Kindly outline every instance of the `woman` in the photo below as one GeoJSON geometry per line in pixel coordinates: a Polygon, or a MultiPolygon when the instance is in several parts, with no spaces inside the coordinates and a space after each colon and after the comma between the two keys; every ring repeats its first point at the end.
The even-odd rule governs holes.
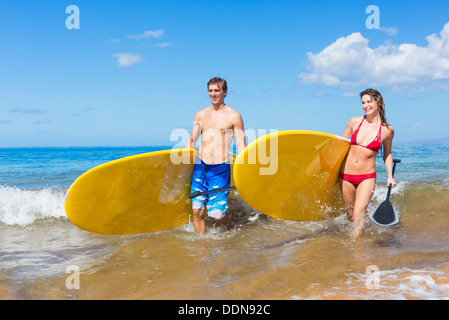
{"type": "Polygon", "coordinates": [[[342,165],[340,175],[340,186],[349,221],[353,222],[354,229],[353,236],[357,237],[362,235],[364,231],[364,219],[365,211],[375,189],[376,175],[376,167],[375,158],[381,147],[383,147],[383,156],[388,176],[388,180],[387,185],[395,186],[396,184],[392,174],[393,158],[391,152],[394,131],[393,127],[388,124],[385,117],[385,106],[382,96],[377,90],[371,89],[367,89],[359,94],[360,95],[365,116],[354,117],[350,119],[342,136],[351,140],[351,145],[347,156],[342,165]]]}

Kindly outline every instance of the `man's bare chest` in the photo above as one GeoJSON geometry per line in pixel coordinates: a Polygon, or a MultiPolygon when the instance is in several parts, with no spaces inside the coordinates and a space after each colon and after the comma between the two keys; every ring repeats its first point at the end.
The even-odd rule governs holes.
{"type": "Polygon", "coordinates": [[[218,131],[223,133],[228,130],[232,130],[234,126],[232,121],[229,116],[228,113],[219,113],[215,114],[209,114],[204,117],[201,122],[201,128],[202,132],[204,132],[210,130],[218,131]]]}

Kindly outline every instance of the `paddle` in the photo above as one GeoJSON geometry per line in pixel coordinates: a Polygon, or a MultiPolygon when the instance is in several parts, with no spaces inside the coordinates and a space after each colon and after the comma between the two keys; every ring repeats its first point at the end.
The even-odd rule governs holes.
{"type": "Polygon", "coordinates": [[[223,192],[226,191],[234,190],[236,189],[235,185],[234,187],[230,187],[226,188],[212,190],[206,191],[197,191],[189,195],[190,200],[191,199],[201,195],[205,195],[213,193],[223,192]]]}
{"type": "MultiPolygon", "coordinates": [[[[390,184],[388,187],[388,191],[386,200],[381,203],[369,216],[371,220],[379,225],[384,226],[390,226],[395,224],[399,222],[399,218],[395,210],[390,201],[390,196],[392,187],[390,184]]],[[[394,177],[394,173],[396,164],[402,162],[398,159],[393,159],[393,166],[392,173],[394,177]]]]}

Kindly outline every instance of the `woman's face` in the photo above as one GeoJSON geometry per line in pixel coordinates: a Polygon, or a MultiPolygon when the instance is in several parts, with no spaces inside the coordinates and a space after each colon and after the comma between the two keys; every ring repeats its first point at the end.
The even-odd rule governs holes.
{"type": "Polygon", "coordinates": [[[362,96],[362,107],[366,115],[374,115],[379,112],[378,102],[374,100],[371,96],[367,94],[362,96]]]}

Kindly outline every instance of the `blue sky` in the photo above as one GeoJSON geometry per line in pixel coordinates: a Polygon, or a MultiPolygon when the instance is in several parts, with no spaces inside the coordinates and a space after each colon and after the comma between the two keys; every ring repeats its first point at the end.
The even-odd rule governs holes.
{"type": "Polygon", "coordinates": [[[301,129],[341,134],[351,116],[363,115],[358,92],[371,86],[381,91],[387,106],[387,120],[396,128],[395,142],[449,137],[449,24],[449,1],[287,1],[118,1],[49,1],[0,1],[0,147],[49,146],[101,146],[172,145],[180,142],[180,132],[190,132],[195,112],[209,105],[206,84],[211,77],[218,76],[227,79],[229,88],[226,103],[241,113],[248,131],[301,129]],[[71,14],[65,11],[70,4],[79,8],[80,29],[67,29],[66,20],[71,14]],[[368,29],[366,22],[374,12],[365,13],[368,5],[377,5],[379,29],[368,29]]]}

